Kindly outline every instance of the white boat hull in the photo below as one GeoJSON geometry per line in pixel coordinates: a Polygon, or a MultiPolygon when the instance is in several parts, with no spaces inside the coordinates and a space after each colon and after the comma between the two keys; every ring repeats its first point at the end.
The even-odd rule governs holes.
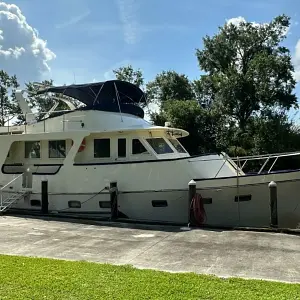
{"type": "MultiPolygon", "coordinates": [[[[246,226],[267,227],[270,223],[269,192],[268,183],[274,179],[278,185],[278,211],[279,227],[295,228],[300,225],[300,196],[298,192],[300,184],[300,172],[288,172],[275,174],[238,177],[209,179],[205,180],[197,180],[197,191],[205,198],[211,199],[211,204],[204,204],[207,218],[204,224],[216,226],[246,226]],[[242,195],[251,195],[251,199],[243,202],[242,195]],[[237,195],[241,196],[239,203],[234,200],[237,195]]],[[[120,212],[130,219],[150,221],[188,223],[188,190],[186,180],[182,184],[176,183],[171,189],[172,181],[169,181],[169,189],[162,189],[162,186],[153,184],[149,186],[150,181],[148,181],[148,189],[138,190],[138,186],[134,189],[125,189],[130,184],[122,184],[121,178],[116,178],[119,186],[118,204],[120,212]],[[161,207],[153,207],[152,200],[167,202],[167,206],[161,207]]],[[[109,194],[106,190],[95,196],[103,187],[105,181],[99,182],[97,191],[93,186],[93,192],[85,193],[86,187],[79,187],[74,173],[71,181],[60,179],[67,188],[62,191],[60,187],[56,185],[55,175],[48,178],[49,184],[49,210],[62,213],[83,214],[91,214],[101,216],[109,216],[111,208],[101,208],[99,202],[109,202],[110,198],[109,194]],[[68,208],[68,201],[78,201],[82,203],[81,208],[68,208]],[[75,193],[69,193],[72,189],[75,193]]],[[[14,207],[21,209],[27,209],[40,210],[40,207],[32,207],[30,200],[41,200],[41,191],[33,193],[27,198],[18,202],[14,207]]],[[[42,178],[35,178],[34,183],[40,182],[42,178]]],[[[130,178],[126,177],[122,179],[128,182],[130,178]]],[[[77,171],[84,167],[76,167],[77,171]]],[[[80,174],[84,173],[79,171],[75,173],[80,174]]],[[[86,184],[91,181],[85,180],[86,184]]],[[[93,174],[94,182],[96,177],[93,174]]],[[[163,181],[165,186],[167,182],[163,181]]]]}

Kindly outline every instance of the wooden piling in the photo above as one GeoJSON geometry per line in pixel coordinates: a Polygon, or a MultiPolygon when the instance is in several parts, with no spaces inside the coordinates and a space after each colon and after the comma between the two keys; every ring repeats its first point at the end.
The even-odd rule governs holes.
{"type": "Polygon", "coordinates": [[[118,197],[117,182],[111,182],[110,185],[110,194],[111,212],[111,219],[117,219],[118,217],[118,197]]]}
{"type": "Polygon", "coordinates": [[[277,200],[277,183],[273,181],[271,181],[268,186],[269,188],[269,192],[270,210],[270,227],[278,227],[278,219],[277,200]]]}
{"type": "Polygon", "coordinates": [[[192,215],[191,206],[192,200],[196,194],[196,182],[193,180],[191,180],[188,184],[188,226],[192,225],[193,221],[192,219],[192,215]]]}
{"type": "Polygon", "coordinates": [[[45,180],[41,182],[41,210],[42,214],[48,214],[48,182],[49,181],[45,180]]]}

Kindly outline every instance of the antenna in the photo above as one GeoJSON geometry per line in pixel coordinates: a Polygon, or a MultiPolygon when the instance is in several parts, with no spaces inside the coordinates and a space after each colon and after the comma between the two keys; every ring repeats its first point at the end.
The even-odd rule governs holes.
{"type": "Polygon", "coordinates": [[[74,84],[76,84],[76,80],[75,73],[73,70],[74,82],[74,84]]]}

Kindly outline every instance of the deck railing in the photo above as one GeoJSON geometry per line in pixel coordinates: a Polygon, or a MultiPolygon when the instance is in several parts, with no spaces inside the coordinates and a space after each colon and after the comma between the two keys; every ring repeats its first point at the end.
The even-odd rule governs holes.
{"type": "Polygon", "coordinates": [[[61,130],[66,132],[66,123],[71,122],[83,122],[84,118],[85,118],[85,114],[75,115],[77,116],[72,116],[73,120],[70,120],[70,118],[66,118],[66,114],[75,111],[73,110],[60,110],[56,111],[40,112],[35,112],[23,114],[18,114],[10,117],[5,120],[5,126],[0,127],[0,134],[12,134],[21,131],[27,133],[28,126],[37,123],[42,124],[41,128],[41,132],[47,132],[47,122],[53,114],[58,114],[58,117],[60,117],[60,122],[62,123],[61,130]],[[30,119],[29,116],[34,116],[33,121],[25,121],[30,119]],[[79,119],[78,121],[74,119],[79,119]]]}
{"type": "Polygon", "coordinates": [[[300,156],[300,152],[288,152],[284,153],[279,153],[260,155],[247,156],[232,158],[230,159],[237,163],[237,165],[240,165],[240,169],[243,171],[247,163],[251,161],[264,161],[257,174],[262,174],[263,172],[268,174],[271,173],[274,167],[278,160],[278,159],[286,157],[295,157],[300,156]],[[267,165],[270,161],[271,163],[271,167],[270,165],[269,169],[265,169],[267,165]],[[274,159],[273,163],[272,159],[274,159]]]}
{"type": "MultiPolygon", "coordinates": [[[[245,166],[246,166],[248,162],[252,161],[263,161],[262,166],[260,166],[258,171],[253,173],[260,174],[265,173],[269,174],[273,171],[274,167],[280,158],[289,157],[295,157],[300,156],[300,152],[292,152],[278,153],[259,155],[247,156],[235,157],[231,157],[225,153],[222,152],[220,157],[212,158],[208,157],[206,158],[200,157],[199,160],[207,162],[214,161],[221,161],[222,163],[220,167],[216,173],[214,177],[216,178],[220,173],[224,167],[225,167],[226,163],[231,165],[234,169],[238,177],[239,176],[244,175],[245,166]],[[266,170],[268,163],[271,163],[270,167],[266,170]],[[272,158],[274,160],[272,163],[272,158]]],[[[189,161],[195,161],[194,159],[189,161]]]]}
{"type": "MultiPolygon", "coordinates": [[[[241,221],[240,198],[241,194],[240,193],[240,189],[242,186],[240,183],[240,173],[245,167],[248,162],[259,161],[263,161],[262,165],[256,174],[270,174],[278,161],[283,158],[290,157],[300,157],[300,152],[287,152],[285,153],[277,153],[261,155],[245,156],[241,157],[229,158],[230,160],[235,162],[237,166],[236,179],[236,192],[237,196],[238,218],[238,222],[237,226],[240,226],[241,221]],[[270,167],[266,168],[269,162],[271,163],[270,167]]],[[[293,213],[297,210],[298,204],[294,207],[293,213]]],[[[223,154],[226,161],[227,161],[228,157],[226,154],[223,154]]],[[[299,166],[295,168],[293,169],[299,169],[299,166]]],[[[298,226],[300,225],[299,222],[298,226]]]]}

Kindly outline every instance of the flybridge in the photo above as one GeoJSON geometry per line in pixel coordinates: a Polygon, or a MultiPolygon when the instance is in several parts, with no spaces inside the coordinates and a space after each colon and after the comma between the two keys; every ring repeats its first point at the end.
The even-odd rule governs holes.
{"type": "Polygon", "coordinates": [[[67,96],[77,100],[86,105],[77,109],[81,110],[98,110],[110,112],[117,112],[131,114],[144,119],[144,110],[138,105],[142,104],[146,104],[146,98],[144,92],[137,86],[129,82],[117,80],[109,80],[111,81],[83,84],[77,84],[54,87],[48,87],[37,91],[37,94],[44,94],[50,92],[59,95],[67,96]]]}
{"type": "Polygon", "coordinates": [[[25,122],[22,126],[14,126],[12,120],[15,119],[10,116],[4,127],[0,131],[2,134],[14,132],[18,133],[22,132],[26,132],[26,126],[34,124],[38,122],[44,121],[50,118],[65,115],[71,112],[92,110],[97,111],[120,113],[122,119],[122,113],[143,119],[144,117],[144,111],[139,105],[146,105],[146,98],[144,92],[137,86],[126,81],[114,80],[109,81],[84,84],[78,84],[59,86],[46,86],[41,83],[34,83],[35,88],[38,88],[35,95],[41,95],[51,93],[51,98],[54,102],[53,108],[46,112],[33,112],[29,106],[23,95],[26,90],[16,90],[16,98],[22,111],[25,122]],[[56,111],[60,101],[67,105],[68,110],[56,111]],[[74,100],[77,100],[82,105],[74,105],[74,100]]]}

